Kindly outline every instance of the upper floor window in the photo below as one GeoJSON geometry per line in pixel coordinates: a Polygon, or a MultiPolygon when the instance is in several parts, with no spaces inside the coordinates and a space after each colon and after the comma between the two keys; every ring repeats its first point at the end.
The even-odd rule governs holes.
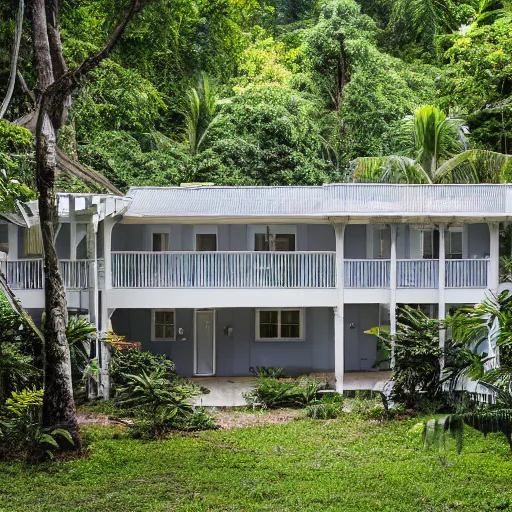
{"type": "Polygon", "coordinates": [[[373,246],[373,258],[378,259],[389,259],[391,256],[391,230],[389,227],[379,226],[375,226],[373,231],[374,235],[373,246]]]}
{"type": "Polygon", "coordinates": [[[267,232],[269,233],[255,233],[254,244],[254,251],[277,251],[290,252],[295,251],[296,239],[295,234],[291,233],[278,233],[274,234],[267,232]]]}
{"type": "Polygon", "coordinates": [[[170,238],[168,233],[153,233],[152,238],[152,250],[156,252],[165,251],[169,251],[169,242],[170,238]]]}
{"type": "Polygon", "coordinates": [[[206,251],[210,252],[217,251],[217,235],[214,233],[197,233],[196,236],[196,251],[206,251]]]}
{"type": "Polygon", "coordinates": [[[462,259],[463,248],[462,237],[462,228],[454,227],[455,228],[450,228],[445,237],[446,253],[446,257],[450,259],[462,259]]]}
{"type": "Polygon", "coordinates": [[[304,326],[304,310],[300,308],[288,308],[284,309],[260,309],[256,310],[256,341],[294,341],[303,340],[304,326]]]}
{"type": "Polygon", "coordinates": [[[152,341],[175,341],[175,311],[168,309],[158,309],[152,311],[152,341]]]}
{"type": "Polygon", "coordinates": [[[42,237],[41,230],[40,226],[32,226],[34,227],[24,229],[24,251],[25,255],[43,255],[42,237]]]}

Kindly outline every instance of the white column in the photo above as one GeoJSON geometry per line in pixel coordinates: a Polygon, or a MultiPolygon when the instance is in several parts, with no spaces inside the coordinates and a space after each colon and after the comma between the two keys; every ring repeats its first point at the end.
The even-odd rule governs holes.
{"type": "MultiPolygon", "coordinates": [[[[445,236],[446,224],[439,224],[439,259],[438,296],[438,318],[440,321],[444,321],[446,316],[445,291],[446,281],[446,251],[445,236]]],[[[439,343],[441,350],[444,350],[445,342],[445,329],[439,329],[439,343]]],[[[441,364],[442,368],[444,365],[444,357],[442,357],[441,364]]]]}
{"type": "MultiPolygon", "coordinates": [[[[105,334],[108,330],[109,321],[108,302],[108,290],[112,288],[111,269],[111,239],[112,231],[115,221],[110,217],[106,217],[103,221],[103,246],[104,268],[104,283],[101,296],[101,332],[105,334]]],[[[102,342],[101,353],[101,369],[100,376],[101,388],[100,392],[104,399],[108,400],[110,397],[110,390],[111,386],[110,379],[110,348],[106,342],[102,342]]]]}
{"type": "Polygon", "coordinates": [[[18,236],[19,228],[16,224],[8,223],[8,260],[12,261],[18,259],[18,236]]]}
{"type": "Polygon", "coordinates": [[[396,298],[397,280],[397,250],[396,246],[397,236],[397,225],[393,224],[391,227],[391,238],[390,261],[390,326],[391,348],[391,369],[394,365],[394,341],[396,333],[396,310],[397,302],[396,298]]]}
{"type": "Polygon", "coordinates": [[[335,319],[334,331],[335,335],[335,368],[336,390],[339,394],[343,393],[344,367],[344,240],[345,224],[335,224],[336,248],[336,267],[337,289],[338,294],[337,305],[334,309],[335,319]]]}
{"type": "Polygon", "coordinates": [[[492,292],[497,293],[500,279],[499,276],[499,223],[489,223],[490,241],[489,261],[488,278],[488,287],[492,292]]]}
{"type": "Polygon", "coordinates": [[[76,259],[76,250],[77,246],[76,239],[77,239],[76,234],[76,227],[75,204],[75,196],[68,196],[69,200],[69,212],[70,234],[70,260],[75,261],[76,259]]]}

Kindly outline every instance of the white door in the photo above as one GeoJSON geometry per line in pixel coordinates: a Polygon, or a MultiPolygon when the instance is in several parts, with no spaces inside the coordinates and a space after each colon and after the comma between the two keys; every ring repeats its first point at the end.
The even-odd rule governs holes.
{"type": "Polygon", "coordinates": [[[215,374],[215,310],[195,310],[195,338],[194,345],[195,349],[194,360],[194,374],[200,376],[211,376],[215,374]]]}

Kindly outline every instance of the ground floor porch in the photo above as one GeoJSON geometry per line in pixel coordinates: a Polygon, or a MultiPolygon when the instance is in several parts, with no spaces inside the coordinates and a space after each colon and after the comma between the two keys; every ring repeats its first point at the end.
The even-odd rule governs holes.
{"type": "MultiPolygon", "coordinates": [[[[191,379],[195,383],[200,386],[203,392],[196,401],[196,406],[209,407],[241,407],[247,405],[243,394],[250,391],[254,388],[255,381],[255,377],[196,377],[191,379]]],[[[371,371],[369,372],[348,372],[344,374],[343,383],[343,389],[346,391],[372,390],[378,382],[389,380],[391,375],[391,371],[371,371]]],[[[318,374],[312,373],[305,376],[321,381],[334,382],[335,377],[334,373],[324,373],[318,374]]]]}

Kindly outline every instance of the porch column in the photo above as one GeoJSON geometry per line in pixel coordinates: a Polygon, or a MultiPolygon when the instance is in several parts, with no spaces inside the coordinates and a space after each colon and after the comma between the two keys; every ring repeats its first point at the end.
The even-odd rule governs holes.
{"type": "MultiPolygon", "coordinates": [[[[438,263],[439,265],[438,288],[438,318],[440,321],[444,321],[446,316],[445,291],[446,281],[446,253],[445,238],[446,224],[439,224],[439,259],[438,263]]],[[[439,341],[440,349],[444,351],[445,343],[445,330],[441,328],[439,331],[439,341]]],[[[441,357],[441,367],[444,367],[444,356],[441,357]]]]}
{"type": "Polygon", "coordinates": [[[76,227],[75,204],[75,197],[70,195],[68,196],[69,204],[69,213],[70,235],[70,260],[75,261],[76,259],[76,250],[77,246],[76,241],[76,227]]]}
{"type": "MultiPolygon", "coordinates": [[[[104,268],[104,283],[102,288],[101,305],[101,330],[104,335],[108,331],[109,317],[107,295],[108,297],[108,290],[112,288],[111,269],[111,239],[112,231],[115,221],[110,217],[105,217],[103,221],[103,246],[104,268]]],[[[110,348],[105,341],[101,343],[101,368],[100,372],[101,394],[104,399],[109,399],[111,390],[110,373],[110,348]]]]}
{"type": "Polygon", "coordinates": [[[493,293],[497,293],[500,280],[499,273],[499,223],[489,223],[490,241],[489,261],[488,276],[488,281],[487,286],[493,293]]]}
{"type": "Polygon", "coordinates": [[[390,367],[394,368],[394,342],[396,334],[396,314],[397,302],[396,298],[397,280],[397,251],[396,247],[397,235],[397,225],[393,223],[390,227],[391,235],[390,260],[390,326],[391,348],[391,360],[390,367]]]}
{"type": "Polygon", "coordinates": [[[345,224],[334,224],[336,240],[336,263],[337,295],[337,304],[334,309],[335,323],[334,327],[335,339],[335,369],[336,391],[341,394],[343,393],[344,365],[344,240],[345,224]]]}

